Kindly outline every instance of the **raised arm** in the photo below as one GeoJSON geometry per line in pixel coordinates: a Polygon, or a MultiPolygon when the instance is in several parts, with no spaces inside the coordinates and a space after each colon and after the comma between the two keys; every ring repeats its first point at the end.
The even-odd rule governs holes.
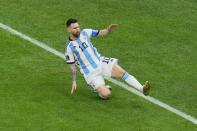
{"type": "Polygon", "coordinates": [[[99,35],[100,36],[106,36],[108,34],[117,27],[118,27],[118,24],[110,24],[107,28],[100,30],[99,35]]]}

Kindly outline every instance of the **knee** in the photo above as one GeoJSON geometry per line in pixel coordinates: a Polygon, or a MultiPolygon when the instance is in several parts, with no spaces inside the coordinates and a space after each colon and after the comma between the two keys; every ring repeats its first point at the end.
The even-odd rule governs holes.
{"type": "Polygon", "coordinates": [[[106,88],[102,88],[98,93],[100,98],[105,99],[109,99],[111,95],[111,92],[108,88],[104,87],[106,88]]]}
{"type": "Polygon", "coordinates": [[[107,99],[109,99],[111,95],[111,92],[107,93],[99,93],[99,97],[106,100],[107,99]]]}

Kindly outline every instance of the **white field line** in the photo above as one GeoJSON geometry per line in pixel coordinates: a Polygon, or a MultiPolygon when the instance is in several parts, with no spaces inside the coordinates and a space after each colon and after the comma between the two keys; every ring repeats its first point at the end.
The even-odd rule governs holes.
{"type": "MultiPolygon", "coordinates": [[[[197,124],[197,119],[179,110],[178,110],[167,104],[150,96],[144,96],[144,95],[133,88],[121,82],[111,78],[105,78],[109,81],[129,91],[149,101],[169,111],[174,113],[195,124],[197,124]]],[[[0,28],[1,28],[11,33],[12,34],[16,35],[32,43],[33,44],[38,46],[44,49],[45,50],[50,52],[57,56],[58,56],[63,59],[65,59],[64,54],[58,51],[57,50],[50,47],[45,44],[22,33],[4,24],[0,23],[0,28]]]]}

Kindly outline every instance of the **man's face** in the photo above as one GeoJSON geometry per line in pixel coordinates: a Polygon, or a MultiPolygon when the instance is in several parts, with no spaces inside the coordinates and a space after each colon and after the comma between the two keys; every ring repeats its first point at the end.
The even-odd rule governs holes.
{"type": "Polygon", "coordinates": [[[68,28],[68,32],[74,36],[77,37],[79,37],[80,33],[80,27],[78,23],[72,23],[68,28]]]}

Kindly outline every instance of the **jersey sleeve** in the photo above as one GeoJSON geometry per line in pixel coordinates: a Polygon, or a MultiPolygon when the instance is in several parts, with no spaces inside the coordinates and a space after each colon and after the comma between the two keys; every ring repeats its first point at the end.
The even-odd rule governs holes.
{"type": "Polygon", "coordinates": [[[100,30],[86,29],[82,30],[87,33],[85,34],[87,34],[89,38],[98,36],[98,35],[100,31],[100,30]]]}
{"type": "Polygon", "coordinates": [[[65,56],[66,60],[65,58],[67,64],[74,64],[76,60],[74,55],[72,51],[68,46],[65,51],[65,56]]]}

